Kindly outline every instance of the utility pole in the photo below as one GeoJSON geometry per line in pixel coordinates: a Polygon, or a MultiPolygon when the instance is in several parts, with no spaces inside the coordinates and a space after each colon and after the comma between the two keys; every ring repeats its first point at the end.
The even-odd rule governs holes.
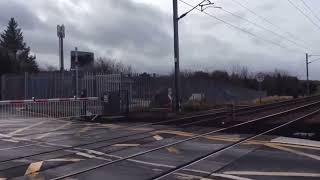
{"type": "MultiPolygon", "coordinates": [[[[178,14],[178,0],[173,0],[173,16],[174,36],[174,54],[175,74],[175,79],[174,83],[175,91],[175,96],[174,103],[175,101],[174,110],[178,113],[181,109],[180,104],[181,106],[180,89],[180,70],[179,63],[180,59],[179,54],[179,20],[180,20],[186,16],[191,12],[199,7],[201,8],[197,10],[203,11],[209,7],[214,5],[214,3],[209,0],[203,0],[197,5],[193,7],[188,11],[184,13],[180,16],[178,14]]],[[[214,8],[220,8],[222,7],[218,7],[214,6],[214,8]]]]}
{"type": "Polygon", "coordinates": [[[310,54],[306,53],[306,68],[307,82],[307,94],[309,97],[310,93],[310,89],[309,74],[309,55],[310,54]]]}
{"type": "Polygon", "coordinates": [[[175,94],[175,111],[178,112],[181,110],[180,107],[180,76],[179,57],[179,28],[178,23],[179,19],[178,14],[178,4],[177,0],[173,0],[173,17],[174,35],[174,56],[175,74],[174,80],[175,94]]]}
{"type": "Polygon", "coordinates": [[[307,83],[307,94],[308,96],[311,95],[311,91],[309,77],[309,64],[313,63],[317,61],[320,61],[320,58],[311,60],[308,58],[315,57],[320,57],[319,53],[318,55],[314,54],[310,54],[306,53],[306,67],[307,83]]]}
{"type": "Polygon", "coordinates": [[[65,37],[65,29],[64,25],[57,25],[57,35],[59,39],[59,51],[60,67],[60,71],[63,72],[64,70],[64,61],[63,40],[65,37]]]}

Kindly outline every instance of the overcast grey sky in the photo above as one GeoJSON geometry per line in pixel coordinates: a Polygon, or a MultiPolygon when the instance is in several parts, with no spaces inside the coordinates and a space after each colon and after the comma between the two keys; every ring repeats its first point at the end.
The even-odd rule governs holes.
{"type": "MultiPolygon", "coordinates": [[[[38,63],[42,66],[51,65],[58,66],[58,40],[56,34],[56,24],[65,24],[66,28],[65,51],[65,63],[69,68],[70,52],[76,46],[81,50],[94,52],[96,57],[110,57],[131,65],[138,71],[165,73],[171,72],[173,68],[173,44],[172,21],[172,0],[44,0],[0,0],[0,29],[4,29],[10,17],[15,17],[24,32],[25,40],[37,57],[38,63]]],[[[215,0],[216,5],[222,7],[222,10],[212,8],[205,10],[210,14],[251,32],[264,39],[277,43],[286,48],[282,48],[235,29],[196,10],[180,21],[181,68],[212,71],[218,69],[231,70],[234,65],[246,66],[252,71],[272,71],[276,68],[284,70],[305,79],[305,51],[314,54],[320,54],[320,36],[320,21],[304,5],[301,0],[291,0],[309,16],[316,25],[313,24],[286,0],[215,0]],[[255,16],[247,10],[238,5],[235,1],[240,2],[277,26],[277,28],[255,16]],[[279,36],[258,27],[238,17],[246,18],[258,25],[276,32],[279,36]],[[237,14],[238,18],[225,12],[227,11],[237,14]]],[[[304,0],[314,11],[320,18],[320,0],[304,0]]],[[[320,62],[314,63],[310,70],[312,79],[320,79],[320,62]]],[[[179,1],[179,8],[180,14],[191,8],[179,1]]],[[[183,0],[191,4],[197,4],[202,0],[183,0]]]]}

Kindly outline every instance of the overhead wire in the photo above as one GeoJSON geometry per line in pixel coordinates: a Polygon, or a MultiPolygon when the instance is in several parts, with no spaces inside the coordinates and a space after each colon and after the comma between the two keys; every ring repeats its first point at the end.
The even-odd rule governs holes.
{"type": "Polygon", "coordinates": [[[287,1],[296,9],[306,18],[308,19],[306,20],[308,20],[316,27],[320,30],[320,26],[316,23],[302,10],[300,9],[302,8],[300,8],[290,0],[287,1]]]}
{"type": "MultiPolygon", "coordinates": [[[[286,49],[286,50],[298,53],[302,53],[299,51],[299,52],[295,50],[291,49],[276,42],[268,39],[266,39],[255,34],[245,29],[231,23],[217,17],[205,11],[202,11],[198,8],[195,9],[210,17],[227,25],[242,32],[252,36],[256,38],[257,39],[264,41],[275,46],[277,46],[281,48],[286,49]]],[[[193,5],[183,0],[178,0],[182,3],[191,7],[195,7],[193,5]]]]}
{"type": "Polygon", "coordinates": [[[304,0],[300,0],[304,5],[313,15],[320,23],[320,19],[317,15],[311,8],[304,0]]]}
{"type": "Polygon", "coordinates": [[[303,45],[299,44],[296,42],[282,35],[267,28],[254,22],[243,17],[229,11],[224,9],[224,8],[219,9],[229,14],[231,14],[231,15],[243,20],[259,28],[269,32],[273,34],[274,34],[274,35],[286,40],[287,41],[297,46],[306,50],[309,48],[303,45]]]}
{"type": "Polygon", "coordinates": [[[309,44],[308,42],[298,37],[292,33],[288,31],[282,30],[282,28],[274,23],[268,19],[262,16],[253,10],[244,5],[237,0],[229,0],[231,1],[243,8],[247,10],[249,12],[265,22],[269,24],[285,34],[289,35],[291,38],[297,40],[295,41],[299,41],[305,44],[309,44]]]}

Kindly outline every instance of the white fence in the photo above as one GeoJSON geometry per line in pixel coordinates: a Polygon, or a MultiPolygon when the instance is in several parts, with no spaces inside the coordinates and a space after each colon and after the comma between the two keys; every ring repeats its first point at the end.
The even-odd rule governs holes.
{"type": "Polygon", "coordinates": [[[99,98],[95,97],[89,97],[87,98],[70,98],[48,99],[42,99],[22,100],[4,101],[0,101],[0,119],[20,118],[35,117],[43,117],[64,118],[86,116],[101,115],[103,112],[103,105],[99,98]]]}

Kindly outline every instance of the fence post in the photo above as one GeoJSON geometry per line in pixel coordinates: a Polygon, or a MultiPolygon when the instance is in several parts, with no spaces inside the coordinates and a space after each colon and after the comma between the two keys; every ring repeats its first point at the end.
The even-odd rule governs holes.
{"type": "Polygon", "coordinates": [[[1,92],[0,93],[1,97],[0,97],[3,101],[5,98],[3,97],[5,97],[6,83],[6,75],[2,75],[1,78],[1,92]]]}
{"type": "Polygon", "coordinates": [[[25,72],[24,75],[24,99],[27,99],[28,97],[28,87],[29,89],[28,84],[28,76],[29,76],[28,72],[25,72]]]}
{"type": "Polygon", "coordinates": [[[123,103],[125,104],[121,105],[121,110],[122,108],[123,107],[124,107],[124,111],[123,112],[127,114],[130,112],[129,107],[129,94],[128,90],[123,90],[123,94],[122,94],[124,99],[125,100],[121,102],[125,102],[123,103]]]}
{"type": "Polygon", "coordinates": [[[124,103],[123,98],[125,98],[121,95],[123,95],[122,89],[122,85],[123,77],[122,79],[123,74],[121,71],[120,75],[119,84],[119,90],[120,104],[120,111],[123,112],[123,101],[124,103]]]}
{"type": "Polygon", "coordinates": [[[233,122],[236,118],[236,106],[234,100],[232,103],[232,120],[233,122]]]}

